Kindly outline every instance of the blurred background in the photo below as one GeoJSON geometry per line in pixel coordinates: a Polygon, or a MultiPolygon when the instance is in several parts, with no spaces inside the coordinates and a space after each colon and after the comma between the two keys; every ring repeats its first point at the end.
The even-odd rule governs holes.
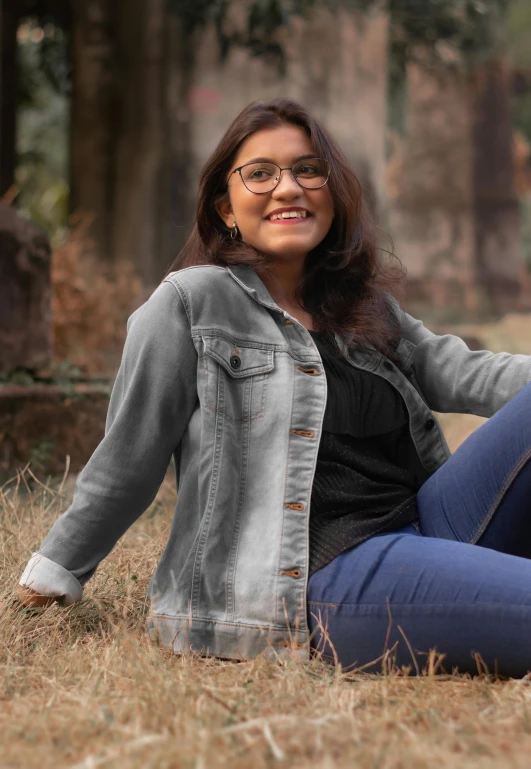
{"type": "Polygon", "coordinates": [[[377,220],[391,236],[394,250],[408,271],[406,307],[436,330],[458,332],[471,346],[531,354],[531,1],[523,0],[122,0],[1,0],[0,139],[0,434],[0,468],[11,471],[29,458],[38,469],[56,466],[66,452],[80,465],[100,438],[109,385],[118,364],[128,315],[149,295],[184,242],[192,223],[199,170],[236,114],[253,99],[287,95],[302,101],[334,134],[362,182],[377,220]]]}

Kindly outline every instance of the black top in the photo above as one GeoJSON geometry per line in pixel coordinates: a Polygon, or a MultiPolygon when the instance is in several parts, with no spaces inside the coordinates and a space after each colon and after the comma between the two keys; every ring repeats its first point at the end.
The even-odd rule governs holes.
{"type": "Polygon", "coordinates": [[[340,553],[379,532],[394,530],[417,519],[416,492],[427,476],[418,456],[409,431],[409,417],[405,403],[399,392],[384,379],[376,374],[357,369],[338,355],[334,343],[324,332],[310,331],[322,359],[327,381],[328,393],[311,499],[310,520],[310,574],[325,565],[340,553]]]}

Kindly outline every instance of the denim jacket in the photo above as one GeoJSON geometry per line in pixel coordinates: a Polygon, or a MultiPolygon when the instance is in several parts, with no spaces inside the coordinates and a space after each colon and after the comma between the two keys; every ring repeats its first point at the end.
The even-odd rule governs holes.
{"type": "MultiPolygon", "coordinates": [[[[126,530],[153,501],[173,456],[178,494],[170,535],[149,586],[150,608],[148,626],[151,636],[180,654],[192,650],[225,658],[244,659],[260,654],[309,656],[306,593],[309,561],[308,526],[311,492],[327,396],[327,385],[321,358],[308,330],[277,305],[252,267],[198,266],[171,273],[144,304],[131,315],[123,355],[110,400],[105,435],[77,479],[72,505],[59,517],[26,568],[19,583],[69,604],[81,599],[83,586],[126,530]]],[[[402,329],[394,362],[379,354],[349,349],[337,334],[336,341],[352,365],[383,377],[401,392],[409,413],[411,434],[427,474],[435,472],[451,453],[431,410],[491,416],[531,381],[531,357],[469,350],[460,337],[434,334],[394,304],[402,329]]]]}

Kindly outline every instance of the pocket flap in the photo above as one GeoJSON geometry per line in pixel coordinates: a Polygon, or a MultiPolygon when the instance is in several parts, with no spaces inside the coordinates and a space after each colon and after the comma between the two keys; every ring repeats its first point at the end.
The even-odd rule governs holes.
{"type": "Polygon", "coordinates": [[[205,353],[222,365],[231,376],[236,378],[273,371],[274,366],[274,351],[257,347],[236,343],[224,337],[213,337],[203,337],[205,353]]]}

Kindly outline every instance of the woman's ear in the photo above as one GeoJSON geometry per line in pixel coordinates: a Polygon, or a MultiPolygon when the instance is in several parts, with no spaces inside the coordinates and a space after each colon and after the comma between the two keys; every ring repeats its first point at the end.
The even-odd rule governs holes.
{"type": "Polygon", "coordinates": [[[228,193],[226,192],[213,204],[218,214],[225,224],[229,228],[233,225],[234,219],[234,215],[232,207],[228,193]]]}

